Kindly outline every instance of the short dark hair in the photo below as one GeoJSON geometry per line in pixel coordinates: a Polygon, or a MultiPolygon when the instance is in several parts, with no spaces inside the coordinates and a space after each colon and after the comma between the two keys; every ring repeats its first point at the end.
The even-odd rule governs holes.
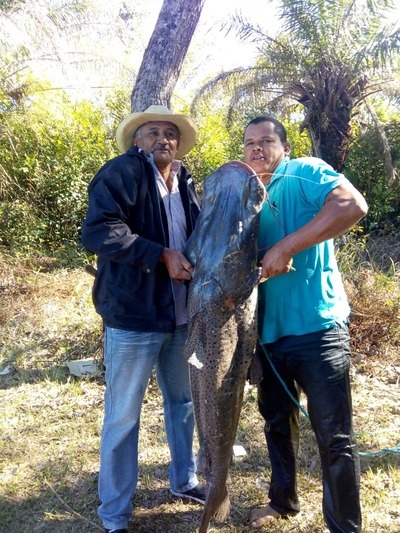
{"type": "Polygon", "coordinates": [[[274,133],[277,134],[281,142],[283,143],[287,142],[287,133],[285,128],[281,122],[273,117],[268,115],[262,115],[256,117],[249,122],[246,127],[245,132],[249,126],[253,124],[258,124],[262,122],[271,122],[274,126],[274,133]]]}

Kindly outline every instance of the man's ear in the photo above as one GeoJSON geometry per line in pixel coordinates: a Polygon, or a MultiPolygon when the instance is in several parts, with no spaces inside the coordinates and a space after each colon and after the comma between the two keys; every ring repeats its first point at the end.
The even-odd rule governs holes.
{"type": "Polygon", "coordinates": [[[291,146],[290,142],[286,141],[284,145],[284,152],[287,157],[289,155],[291,150],[291,146]]]}
{"type": "Polygon", "coordinates": [[[140,137],[139,137],[135,135],[134,134],[133,139],[132,146],[140,148],[142,148],[141,144],[140,137]]]}

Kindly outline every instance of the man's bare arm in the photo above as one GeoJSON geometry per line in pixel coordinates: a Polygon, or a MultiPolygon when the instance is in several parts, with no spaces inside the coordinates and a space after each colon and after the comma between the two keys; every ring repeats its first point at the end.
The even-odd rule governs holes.
{"type": "Polygon", "coordinates": [[[271,248],[265,255],[262,262],[262,269],[261,278],[265,279],[289,272],[292,267],[293,256],[297,253],[332,238],[342,235],[368,213],[368,207],[364,198],[350,183],[346,182],[340,185],[328,194],[324,205],[317,215],[303,227],[287,236],[271,248]]]}

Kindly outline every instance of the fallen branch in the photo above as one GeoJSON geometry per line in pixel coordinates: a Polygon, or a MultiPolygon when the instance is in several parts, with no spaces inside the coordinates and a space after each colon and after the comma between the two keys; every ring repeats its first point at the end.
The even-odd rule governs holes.
{"type": "Polygon", "coordinates": [[[88,523],[89,523],[94,526],[101,531],[104,529],[94,522],[88,519],[79,513],[73,510],[61,497],[46,479],[44,478],[45,483],[55,495],[64,506],[72,513],[76,516],[88,523]]]}

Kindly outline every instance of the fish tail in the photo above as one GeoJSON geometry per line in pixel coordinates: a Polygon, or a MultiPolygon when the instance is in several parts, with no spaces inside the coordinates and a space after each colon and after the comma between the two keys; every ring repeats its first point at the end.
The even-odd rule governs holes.
{"type": "Polygon", "coordinates": [[[221,488],[215,485],[211,484],[209,488],[208,493],[199,528],[199,533],[207,533],[208,527],[212,519],[214,519],[218,522],[223,522],[228,517],[230,510],[230,499],[226,484],[221,492],[221,488]]]}
{"type": "Polygon", "coordinates": [[[226,520],[229,514],[231,505],[229,495],[227,491],[225,497],[223,501],[219,507],[215,515],[215,520],[218,522],[222,522],[226,520]]]}

